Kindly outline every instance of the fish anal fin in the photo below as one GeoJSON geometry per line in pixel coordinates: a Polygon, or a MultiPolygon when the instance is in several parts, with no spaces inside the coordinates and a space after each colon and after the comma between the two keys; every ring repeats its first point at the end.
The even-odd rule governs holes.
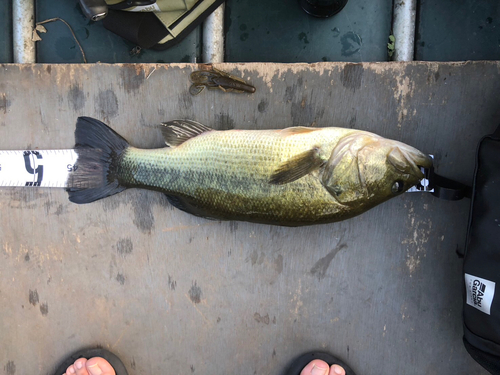
{"type": "Polygon", "coordinates": [[[191,199],[169,194],[165,194],[169,203],[178,209],[187,213],[193,215],[207,219],[212,220],[217,220],[212,217],[206,212],[202,209],[197,207],[194,203],[190,202],[191,199]]]}
{"type": "Polygon", "coordinates": [[[174,120],[168,122],[162,123],[161,131],[167,145],[171,147],[179,146],[180,145],[188,140],[208,131],[212,131],[214,129],[192,120],[174,120]]]}
{"type": "Polygon", "coordinates": [[[283,185],[297,180],[311,173],[325,163],[325,161],[321,156],[321,152],[318,146],[293,157],[280,165],[272,174],[269,183],[277,185],[283,185]]]}

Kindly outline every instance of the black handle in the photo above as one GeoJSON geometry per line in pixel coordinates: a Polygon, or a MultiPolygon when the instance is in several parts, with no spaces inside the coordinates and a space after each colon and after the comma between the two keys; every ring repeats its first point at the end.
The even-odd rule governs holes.
{"type": "Polygon", "coordinates": [[[430,187],[435,190],[431,194],[439,198],[446,200],[459,200],[463,198],[472,198],[472,188],[468,186],[434,173],[431,169],[430,180],[430,187]]]}

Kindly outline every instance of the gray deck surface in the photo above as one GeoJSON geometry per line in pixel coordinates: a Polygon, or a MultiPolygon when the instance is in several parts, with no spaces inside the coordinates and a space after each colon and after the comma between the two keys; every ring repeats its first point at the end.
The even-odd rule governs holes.
{"type": "MultiPolygon", "coordinates": [[[[461,261],[454,252],[464,244],[469,201],[446,202],[422,193],[404,194],[346,222],[295,229],[238,222],[207,221],[171,208],[161,193],[132,189],[90,205],[72,205],[63,189],[1,188],[0,199],[0,374],[50,374],[63,358],[80,347],[100,345],[120,355],[131,374],[280,374],[289,361],[306,350],[328,350],[349,362],[357,374],[485,374],[467,354],[461,342],[461,261]]],[[[188,75],[197,65],[2,65],[0,80],[0,149],[45,149],[72,148],[75,117],[86,114],[104,120],[136,147],[162,146],[160,131],[153,126],[164,120],[188,117],[219,129],[282,128],[295,125],[356,127],[405,142],[436,156],[436,172],[463,182],[471,182],[476,143],[500,123],[500,62],[468,63],[420,63],[220,64],[218,68],[244,77],[256,86],[257,93],[240,95],[208,90],[193,98],[188,93],[188,75]]]]}

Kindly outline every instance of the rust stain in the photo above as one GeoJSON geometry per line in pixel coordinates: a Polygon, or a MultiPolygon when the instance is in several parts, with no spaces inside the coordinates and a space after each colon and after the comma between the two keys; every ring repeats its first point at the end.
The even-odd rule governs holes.
{"type": "Polygon", "coordinates": [[[409,223],[408,227],[413,230],[410,236],[402,240],[401,244],[406,245],[406,265],[408,269],[410,278],[419,267],[422,259],[426,257],[426,244],[429,240],[432,232],[432,222],[430,218],[423,220],[418,220],[414,211],[413,205],[411,205],[408,212],[409,223]]]}
{"type": "Polygon", "coordinates": [[[398,116],[398,127],[401,128],[404,121],[408,115],[408,111],[407,107],[409,100],[413,96],[414,90],[414,82],[407,76],[400,76],[397,80],[396,87],[394,91],[394,97],[398,104],[397,110],[398,116]]]}
{"type": "Polygon", "coordinates": [[[131,65],[135,67],[136,75],[140,75],[140,74],[145,72],[144,66],[141,64],[132,64],[134,65],[131,65]]]}
{"type": "MultiPolygon", "coordinates": [[[[200,315],[206,324],[210,329],[213,325],[213,324],[203,313],[197,306],[197,304],[193,303],[190,304],[196,309],[196,310],[200,315]]],[[[187,299],[192,303],[191,298],[188,294],[184,294],[187,299]]]]}
{"type": "Polygon", "coordinates": [[[111,349],[114,349],[119,342],[120,342],[124,335],[128,330],[130,328],[125,328],[127,329],[124,329],[118,339],[111,345],[111,349]]]}

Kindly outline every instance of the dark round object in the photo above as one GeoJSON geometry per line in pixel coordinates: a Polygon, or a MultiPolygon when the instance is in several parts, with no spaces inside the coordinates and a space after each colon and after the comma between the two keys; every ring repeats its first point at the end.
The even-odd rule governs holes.
{"type": "Polygon", "coordinates": [[[303,10],[310,15],[321,18],[326,18],[334,15],[340,12],[344,8],[348,1],[349,0],[299,0],[299,3],[303,10]]]}

